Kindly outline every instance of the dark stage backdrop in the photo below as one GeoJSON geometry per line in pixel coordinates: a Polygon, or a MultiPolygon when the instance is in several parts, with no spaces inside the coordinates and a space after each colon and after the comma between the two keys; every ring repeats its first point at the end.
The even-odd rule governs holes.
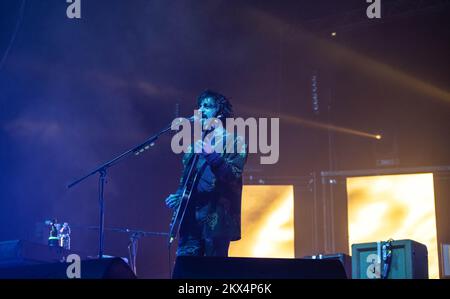
{"type": "MultiPolygon", "coordinates": [[[[352,10],[364,16],[367,5],[364,1],[245,1],[194,0],[190,1],[116,0],[81,1],[82,19],[68,19],[66,15],[67,1],[26,1],[23,9],[21,0],[2,0],[0,6],[0,240],[21,239],[46,241],[37,224],[52,216],[72,224],[72,247],[92,255],[97,253],[97,232],[85,227],[98,225],[97,175],[68,190],[67,183],[161,129],[175,117],[192,115],[195,97],[205,88],[217,89],[231,98],[237,115],[244,117],[280,117],[280,159],[276,165],[259,165],[259,155],[251,154],[245,176],[300,176],[323,170],[376,168],[379,159],[400,161],[395,167],[450,165],[448,129],[450,106],[449,90],[450,74],[449,9],[427,10],[339,27],[330,26],[327,21],[352,10]],[[381,142],[352,134],[324,129],[314,123],[328,124],[370,133],[381,133],[385,137],[381,142]],[[313,108],[311,79],[315,73],[318,85],[318,106],[313,108]]],[[[181,168],[180,157],[170,151],[170,134],[161,138],[152,149],[137,157],[130,157],[109,170],[106,188],[106,227],[121,227],[166,233],[171,214],[164,204],[164,198],[176,189],[181,168]]],[[[137,265],[139,277],[164,278],[169,276],[166,239],[157,236],[140,239],[137,265]]],[[[127,256],[128,234],[106,231],[105,254],[127,256]]]]}

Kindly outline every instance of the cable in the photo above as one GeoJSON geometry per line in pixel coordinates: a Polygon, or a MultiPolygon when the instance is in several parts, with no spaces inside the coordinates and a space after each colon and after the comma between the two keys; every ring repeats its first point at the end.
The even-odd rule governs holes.
{"type": "Polygon", "coordinates": [[[172,278],[171,271],[172,273],[171,269],[172,271],[171,264],[171,243],[169,243],[168,248],[168,264],[169,268],[168,266],[169,272],[168,270],[169,275],[169,279],[171,279],[172,278]]]}
{"type": "Polygon", "coordinates": [[[389,239],[386,243],[385,241],[382,247],[383,253],[383,269],[381,275],[381,279],[387,279],[389,272],[392,260],[392,242],[394,241],[393,239],[389,239]]]}
{"type": "Polygon", "coordinates": [[[4,54],[1,60],[0,61],[0,71],[1,71],[3,66],[15,40],[18,32],[21,26],[21,25],[23,18],[26,4],[26,0],[22,0],[22,4],[21,5],[18,19],[16,24],[15,29],[12,36],[8,46],[6,49],[4,54]]]}

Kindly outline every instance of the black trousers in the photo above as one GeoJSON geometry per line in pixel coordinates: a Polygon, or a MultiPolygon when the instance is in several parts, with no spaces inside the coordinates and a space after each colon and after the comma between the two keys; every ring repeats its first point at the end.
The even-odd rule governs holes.
{"type": "Polygon", "coordinates": [[[214,256],[227,257],[230,243],[230,239],[226,238],[206,238],[203,234],[203,228],[205,224],[205,213],[200,209],[197,208],[187,209],[180,231],[180,236],[178,244],[178,248],[176,254],[178,256],[214,256]]]}
{"type": "Polygon", "coordinates": [[[202,238],[194,236],[184,236],[180,237],[176,254],[178,256],[214,256],[227,257],[230,243],[230,240],[226,239],[218,238],[202,238]]]}

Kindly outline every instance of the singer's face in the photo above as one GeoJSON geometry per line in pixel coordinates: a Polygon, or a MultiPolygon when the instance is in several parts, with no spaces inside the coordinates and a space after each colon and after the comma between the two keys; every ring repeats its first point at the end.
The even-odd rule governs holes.
{"type": "Polygon", "coordinates": [[[202,114],[202,118],[209,119],[217,116],[217,111],[218,113],[219,108],[216,102],[213,98],[209,97],[207,98],[205,98],[201,103],[199,109],[200,110],[202,114]]]}

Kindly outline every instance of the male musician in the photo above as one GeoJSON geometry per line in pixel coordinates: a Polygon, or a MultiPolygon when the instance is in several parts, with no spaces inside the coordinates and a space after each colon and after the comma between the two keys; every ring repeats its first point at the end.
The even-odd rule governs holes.
{"type": "Polygon", "coordinates": [[[214,91],[206,90],[198,96],[198,109],[201,113],[202,123],[212,118],[220,119],[223,125],[213,128],[215,137],[213,141],[199,140],[194,143],[195,153],[192,153],[192,146],[183,158],[184,169],[178,191],[174,194],[169,195],[165,201],[167,206],[175,210],[179,205],[187,172],[193,155],[198,155],[197,166],[193,169],[198,171],[198,178],[189,201],[184,218],[181,224],[177,252],[177,256],[228,256],[228,250],[230,242],[241,238],[241,208],[242,174],[247,157],[246,147],[241,137],[237,136],[226,130],[226,118],[232,117],[232,106],[226,97],[214,91]],[[222,151],[216,150],[219,146],[223,146],[222,151]]]}

